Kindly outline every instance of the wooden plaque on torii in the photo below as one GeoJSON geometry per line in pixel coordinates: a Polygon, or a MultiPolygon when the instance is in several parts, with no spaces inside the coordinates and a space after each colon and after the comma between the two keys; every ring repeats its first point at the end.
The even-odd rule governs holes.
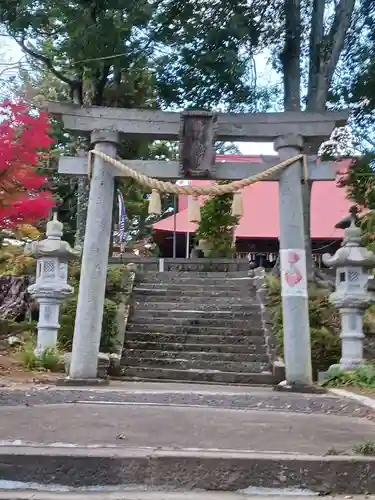
{"type": "Polygon", "coordinates": [[[180,172],[182,177],[188,178],[211,179],[215,177],[215,160],[216,154],[215,147],[217,127],[217,115],[212,112],[187,110],[181,113],[180,138],[180,172]]]}

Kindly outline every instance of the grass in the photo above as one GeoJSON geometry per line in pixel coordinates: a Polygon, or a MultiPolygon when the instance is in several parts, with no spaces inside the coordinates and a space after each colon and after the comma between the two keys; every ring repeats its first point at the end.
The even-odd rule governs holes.
{"type": "Polygon", "coordinates": [[[368,440],[353,447],[353,449],[354,453],[359,454],[366,456],[375,456],[375,441],[369,440],[368,440]]]}
{"type": "Polygon", "coordinates": [[[324,456],[335,456],[347,454],[342,450],[338,450],[334,448],[330,448],[325,454],[324,456]]]}
{"type": "Polygon", "coordinates": [[[31,342],[26,342],[18,351],[18,358],[22,366],[26,369],[31,371],[35,370],[38,371],[49,371],[53,372],[60,371],[61,365],[60,357],[59,352],[55,349],[47,349],[39,356],[36,355],[34,351],[35,349],[35,344],[31,342]]]}
{"type": "Polygon", "coordinates": [[[333,447],[328,450],[323,456],[331,456],[350,455],[354,454],[358,455],[369,456],[375,456],[375,441],[369,440],[364,442],[356,444],[351,450],[340,450],[333,447]]]}
{"type": "Polygon", "coordinates": [[[364,362],[360,367],[352,371],[343,371],[338,367],[334,367],[329,370],[327,379],[321,384],[326,387],[345,387],[368,388],[375,389],[375,362],[364,362]]]}

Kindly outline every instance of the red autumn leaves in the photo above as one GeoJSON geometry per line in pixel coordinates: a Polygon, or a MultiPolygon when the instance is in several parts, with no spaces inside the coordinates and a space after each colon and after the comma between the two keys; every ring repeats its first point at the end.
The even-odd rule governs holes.
{"type": "Polygon", "coordinates": [[[51,193],[43,189],[47,179],[36,170],[44,151],[48,150],[53,141],[48,134],[50,128],[48,118],[45,113],[32,113],[28,105],[20,101],[14,103],[7,100],[0,103],[0,229],[10,229],[22,224],[36,222],[46,217],[49,211],[54,204],[51,193]]]}

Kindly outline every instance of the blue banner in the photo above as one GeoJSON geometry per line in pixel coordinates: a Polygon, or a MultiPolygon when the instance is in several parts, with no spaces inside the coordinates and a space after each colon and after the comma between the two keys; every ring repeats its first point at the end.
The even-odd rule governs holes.
{"type": "Polygon", "coordinates": [[[123,195],[122,194],[120,190],[117,191],[118,197],[119,210],[118,231],[120,243],[121,244],[124,242],[126,234],[125,233],[126,216],[126,212],[123,195]]]}

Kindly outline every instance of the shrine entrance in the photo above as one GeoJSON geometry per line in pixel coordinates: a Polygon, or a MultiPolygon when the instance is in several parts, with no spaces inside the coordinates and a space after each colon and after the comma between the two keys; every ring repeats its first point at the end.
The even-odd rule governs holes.
{"type": "MultiPolygon", "coordinates": [[[[109,245],[110,241],[115,176],[130,176],[153,191],[150,210],[157,210],[159,192],[184,193],[196,200],[199,195],[230,193],[236,198],[243,187],[259,180],[279,180],[280,250],[284,336],[284,356],[287,384],[308,385],[312,384],[310,341],[302,194],[301,180],[333,180],[336,176],[335,163],[317,163],[315,156],[303,156],[307,154],[316,154],[321,143],[328,138],[334,129],[345,124],[348,116],[347,112],[329,112],[325,113],[297,112],[246,114],[218,114],[202,112],[177,113],[142,109],[119,109],[99,107],[84,108],[68,104],[49,102],[48,109],[51,114],[61,117],[67,130],[83,135],[90,134],[93,149],[87,158],[61,157],[59,164],[59,173],[80,176],[89,175],[91,180],[86,231],[70,373],[70,379],[86,381],[95,380],[100,340],[109,245]],[[122,137],[143,137],[151,141],[159,139],[172,140],[180,139],[180,162],[134,160],[123,163],[116,158],[118,145],[122,137]],[[273,142],[280,159],[273,159],[273,166],[266,163],[215,163],[214,143],[218,141],[273,142]],[[168,181],[196,179],[229,180],[231,184],[211,185],[209,189],[176,186],[168,181]]],[[[191,211],[197,218],[197,202],[191,211]]]]}

